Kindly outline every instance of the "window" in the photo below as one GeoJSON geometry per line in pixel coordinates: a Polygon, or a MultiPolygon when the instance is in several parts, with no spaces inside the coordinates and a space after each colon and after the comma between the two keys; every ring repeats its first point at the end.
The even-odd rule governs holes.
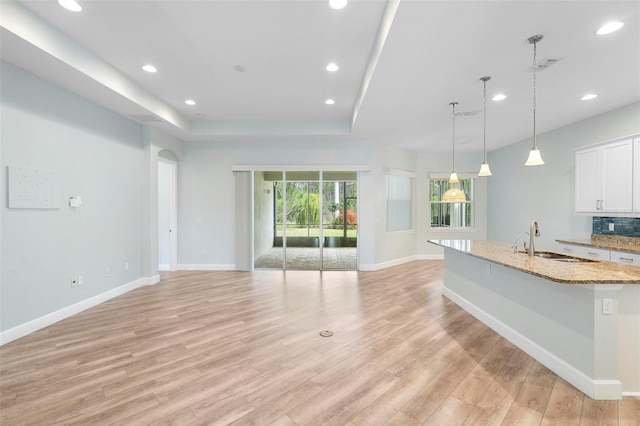
{"type": "Polygon", "coordinates": [[[473,198],[473,178],[460,178],[460,183],[456,184],[449,184],[448,177],[433,177],[429,179],[430,221],[430,227],[438,229],[469,229],[474,227],[473,218],[474,201],[473,198]],[[441,201],[443,194],[453,185],[457,185],[465,194],[467,201],[459,203],[445,203],[441,201]]]}
{"type": "Polygon", "coordinates": [[[409,176],[397,174],[387,174],[386,178],[387,188],[386,199],[387,197],[387,232],[404,231],[412,229],[412,190],[413,178],[409,176]]]}

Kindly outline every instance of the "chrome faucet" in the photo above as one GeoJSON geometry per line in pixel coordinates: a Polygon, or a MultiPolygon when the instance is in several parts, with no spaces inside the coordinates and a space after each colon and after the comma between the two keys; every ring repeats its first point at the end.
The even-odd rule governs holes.
{"type": "Polygon", "coordinates": [[[538,224],[535,220],[531,222],[529,234],[530,239],[529,246],[527,249],[527,252],[529,256],[534,256],[535,254],[534,241],[534,236],[536,237],[540,237],[540,234],[538,224]]]}

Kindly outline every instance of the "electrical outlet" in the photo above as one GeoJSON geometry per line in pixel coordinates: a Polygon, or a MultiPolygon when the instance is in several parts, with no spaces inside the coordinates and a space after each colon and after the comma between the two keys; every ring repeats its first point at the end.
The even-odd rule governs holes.
{"type": "Polygon", "coordinates": [[[78,276],[77,279],[77,284],[78,286],[83,285],[83,276],[78,276]]]}
{"type": "Polygon", "coordinates": [[[107,267],[106,272],[106,276],[110,276],[111,274],[111,268],[109,267],[107,267]]]}
{"type": "Polygon", "coordinates": [[[613,300],[609,298],[602,300],[602,312],[604,315],[608,315],[612,314],[613,308],[613,300]]]}
{"type": "Polygon", "coordinates": [[[70,281],[71,287],[77,287],[78,285],[78,281],[76,277],[72,277],[70,281]]]}
{"type": "Polygon", "coordinates": [[[488,263],[486,265],[486,273],[490,275],[491,273],[491,265],[492,264],[488,263]]]}
{"type": "Polygon", "coordinates": [[[608,229],[609,231],[613,231],[615,230],[615,226],[614,223],[609,223],[608,225],[608,229]]]}
{"type": "Polygon", "coordinates": [[[127,270],[129,270],[129,264],[127,261],[124,265],[124,269],[127,270]]]}

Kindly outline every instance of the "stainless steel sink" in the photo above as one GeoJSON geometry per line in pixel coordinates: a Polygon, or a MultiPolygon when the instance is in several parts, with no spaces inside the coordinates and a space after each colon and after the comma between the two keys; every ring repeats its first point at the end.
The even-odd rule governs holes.
{"type": "Polygon", "coordinates": [[[597,262],[597,260],[582,258],[575,257],[566,255],[559,253],[544,251],[536,251],[534,256],[562,262],[573,263],[584,263],[597,262]]]}

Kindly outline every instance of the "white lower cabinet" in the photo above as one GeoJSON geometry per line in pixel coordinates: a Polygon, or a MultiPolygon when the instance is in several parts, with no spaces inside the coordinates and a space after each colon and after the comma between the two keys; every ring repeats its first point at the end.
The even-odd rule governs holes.
{"type": "Polygon", "coordinates": [[[621,263],[638,266],[640,266],[640,254],[636,254],[625,252],[615,251],[611,251],[611,261],[621,263]]]}
{"type": "Polygon", "coordinates": [[[573,256],[602,260],[631,265],[640,266],[640,254],[631,253],[627,252],[589,247],[585,246],[565,244],[559,243],[559,251],[573,256]]]}
{"type": "Polygon", "coordinates": [[[560,251],[567,254],[574,256],[595,259],[609,261],[611,261],[610,250],[589,247],[576,245],[560,244],[560,251]]]}

